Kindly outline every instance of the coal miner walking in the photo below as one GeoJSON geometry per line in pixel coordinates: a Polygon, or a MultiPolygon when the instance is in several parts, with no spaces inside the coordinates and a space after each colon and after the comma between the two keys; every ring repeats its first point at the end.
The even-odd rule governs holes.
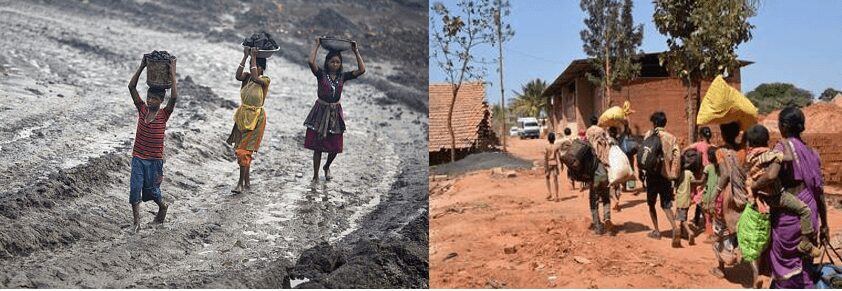
{"type": "Polygon", "coordinates": [[[168,205],[163,201],[160,186],[163,180],[164,146],[166,125],[175,107],[177,99],[176,58],[164,52],[153,52],[153,54],[145,55],[139,67],[132,77],[128,86],[130,94],[138,113],[135,140],[132,154],[129,201],[132,207],[133,217],[133,231],[137,232],[140,228],[139,220],[140,202],[152,200],[158,205],[158,211],[152,223],[161,225],[166,217],[168,205]],[[171,96],[165,108],[159,108],[166,96],[166,89],[156,86],[150,86],[147,92],[146,103],[140,97],[136,87],[140,74],[147,66],[150,56],[158,61],[168,61],[169,77],[171,84],[171,96]]]}
{"type": "Polygon", "coordinates": [[[343,151],[343,134],[346,129],[340,99],[345,82],[356,78],[365,73],[365,65],[355,42],[350,41],[351,49],[355,55],[358,69],[350,71],[343,71],[343,62],[341,50],[329,50],[325,58],[323,67],[319,67],[316,63],[316,57],[322,38],[316,38],[314,47],[310,55],[308,64],[317,81],[317,99],[310,111],[304,123],[306,129],[304,147],[314,151],[313,160],[313,183],[318,181],[319,164],[321,163],[322,153],[328,153],[327,160],[323,168],[326,180],[331,180],[330,167],[337,155],[343,151]]]}

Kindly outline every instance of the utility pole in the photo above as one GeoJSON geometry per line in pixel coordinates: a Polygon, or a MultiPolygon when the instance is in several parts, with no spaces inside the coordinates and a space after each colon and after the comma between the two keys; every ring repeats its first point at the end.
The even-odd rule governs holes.
{"type": "Polygon", "coordinates": [[[506,126],[506,112],[504,92],[503,73],[503,62],[502,45],[503,41],[501,28],[502,24],[501,18],[502,18],[501,12],[502,6],[501,0],[497,0],[498,8],[496,14],[496,20],[498,37],[499,47],[499,61],[500,83],[501,99],[502,125],[501,133],[502,137],[503,152],[507,152],[507,147],[506,140],[508,133],[506,126]]]}

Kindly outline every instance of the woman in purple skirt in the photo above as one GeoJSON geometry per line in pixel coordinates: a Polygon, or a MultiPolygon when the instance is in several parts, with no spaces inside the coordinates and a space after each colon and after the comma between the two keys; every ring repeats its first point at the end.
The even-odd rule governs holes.
{"type": "MultiPolygon", "coordinates": [[[[804,130],[805,117],[799,108],[787,107],[779,113],[779,128],[783,138],[774,148],[785,153],[785,162],[773,166],[769,172],[768,177],[758,179],[753,188],[759,188],[774,179],[780,179],[782,186],[789,192],[794,194],[812,210],[812,228],[820,231],[811,238],[820,243],[828,239],[827,213],[823,188],[820,158],[816,151],[807,145],[801,138],[801,134],[804,130]]],[[[773,209],[771,215],[772,227],[770,245],[762,259],[761,265],[770,269],[775,288],[789,289],[798,288],[813,288],[814,284],[809,273],[813,270],[813,258],[804,255],[797,247],[802,238],[800,227],[800,220],[798,215],[773,209]]]]}
{"type": "Polygon", "coordinates": [[[315,62],[320,43],[320,38],[316,38],[316,42],[309,59],[309,65],[318,83],[317,94],[318,98],[308,115],[304,123],[306,127],[305,148],[313,150],[313,181],[318,182],[318,172],[323,151],[328,153],[327,161],[323,168],[326,180],[331,180],[330,167],[337,154],[343,151],[343,134],[345,127],[340,99],[343,87],[345,82],[356,78],[365,73],[365,66],[357,47],[356,42],[351,42],[351,48],[356,57],[358,69],[353,71],[343,72],[341,51],[329,51],[326,56],[323,67],[318,67],[315,62]]]}

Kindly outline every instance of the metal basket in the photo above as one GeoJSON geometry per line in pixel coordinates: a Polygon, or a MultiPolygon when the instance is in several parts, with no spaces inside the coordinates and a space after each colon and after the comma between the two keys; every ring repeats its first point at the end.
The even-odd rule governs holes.
{"type": "Polygon", "coordinates": [[[351,49],[351,41],[349,40],[332,37],[320,37],[320,43],[323,48],[332,51],[343,51],[351,49]]]}
{"type": "Polygon", "coordinates": [[[147,85],[151,88],[163,89],[167,89],[171,88],[172,84],[170,69],[169,60],[153,60],[147,59],[147,69],[146,67],[147,75],[147,85]]]}
{"type": "MultiPolygon", "coordinates": [[[[257,54],[256,55],[257,58],[270,58],[272,55],[280,50],[280,47],[277,48],[273,50],[258,50],[257,54]]],[[[243,44],[243,47],[249,47],[247,46],[243,44]]]]}

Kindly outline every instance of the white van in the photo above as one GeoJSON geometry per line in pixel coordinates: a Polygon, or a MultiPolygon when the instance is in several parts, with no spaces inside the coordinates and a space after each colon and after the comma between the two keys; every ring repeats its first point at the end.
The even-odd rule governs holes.
{"type": "Polygon", "coordinates": [[[528,138],[540,138],[540,127],[539,123],[537,119],[533,117],[524,117],[522,118],[518,118],[518,124],[519,132],[518,134],[521,139],[528,138]]]}

